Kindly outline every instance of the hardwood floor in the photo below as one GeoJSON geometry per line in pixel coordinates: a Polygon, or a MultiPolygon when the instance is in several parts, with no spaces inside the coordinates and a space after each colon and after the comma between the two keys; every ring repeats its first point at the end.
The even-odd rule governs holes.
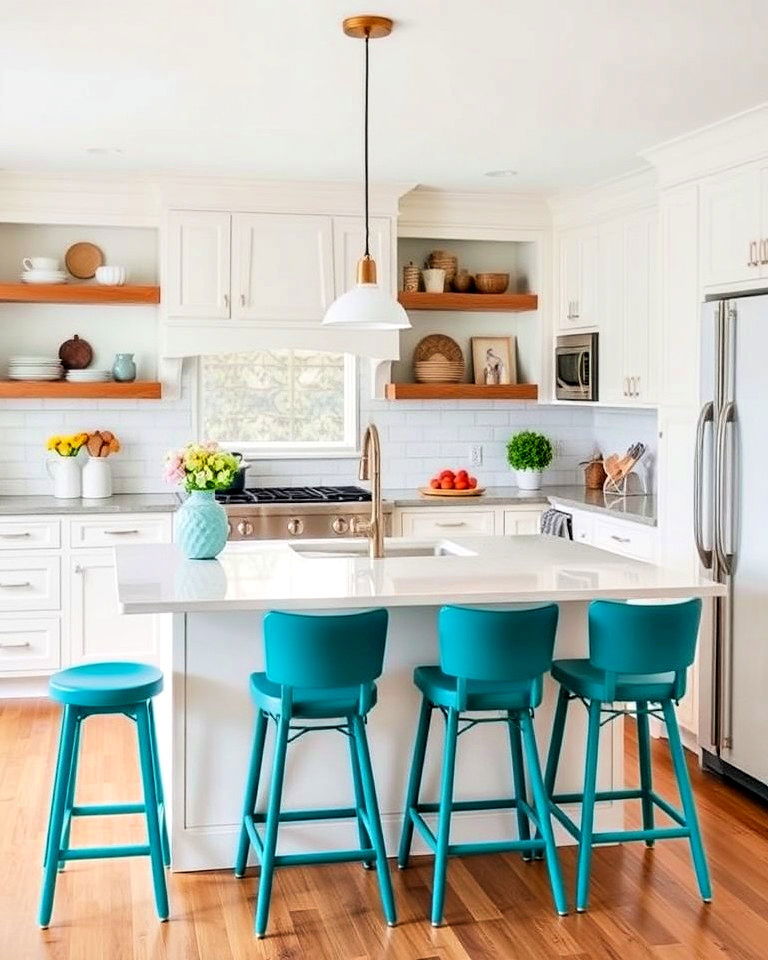
{"type": "MultiPolygon", "coordinates": [[[[269,937],[259,942],[252,937],[255,878],[237,882],[230,872],[169,875],[172,919],[161,926],[154,916],[149,866],[144,859],[71,863],[59,882],[52,926],[40,932],[35,921],[41,874],[41,856],[58,722],[58,709],[45,701],[0,701],[0,959],[5,960],[262,960],[540,960],[545,957],[584,960],[760,960],[768,957],[768,810],[691,765],[714,882],[714,903],[705,907],[698,898],[685,841],[660,842],[652,852],[637,844],[600,848],[594,854],[592,907],[587,914],[558,918],[553,914],[543,864],[525,865],[517,856],[501,855],[450,860],[445,929],[433,930],[426,921],[432,862],[424,857],[407,871],[392,870],[401,923],[390,931],[380,917],[375,877],[354,864],[277,870],[269,937]]],[[[79,794],[84,803],[139,795],[132,728],[116,717],[99,717],[86,724],[79,794]]],[[[140,817],[78,820],[73,830],[73,842],[129,842],[144,836],[140,817]]],[[[674,796],[664,742],[654,744],[654,772],[661,793],[674,796]]],[[[574,848],[561,853],[570,898],[573,892],[574,848]]],[[[634,741],[630,724],[627,734],[630,776],[634,777],[634,741]]],[[[639,809],[628,803],[628,823],[639,823],[639,809]]]]}

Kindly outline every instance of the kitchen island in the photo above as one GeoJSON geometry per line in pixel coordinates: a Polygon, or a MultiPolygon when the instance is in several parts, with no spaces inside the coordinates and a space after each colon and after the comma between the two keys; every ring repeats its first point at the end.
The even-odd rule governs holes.
{"type": "MultiPolygon", "coordinates": [[[[187,561],[172,544],[135,545],[116,548],[118,599],[123,614],[168,613],[165,658],[166,690],[156,708],[166,787],[174,868],[182,871],[232,866],[254,714],[248,693],[248,675],[263,668],[262,617],[268,609],[315,611],[386,606],[390,613],[388,641],[377,705],[369,716],[368,728],[388,851],[394,853],[400,828],[406,778],[419,701],[411,680],[414,665],[437,662],[436,611],[443,603],[497,605],[554,601],[560,604],[556,657],[585,656],[587,603],[594,598],[659,599],[719,596],[724,587],[690,573],[634,561],[577,543],[540,536],[521,537],[477,537],[437,541],[388,540],[384,559],[369,560],[366,540],[240,542],[229,544],[217,561],[187,561]]],[[[338,733],[326,732],[299,739],[289,751],[284,800],[286,807],[348,806],[351,796],[346,743],[338,733]]],[[[503,796],[511,790],[508,746],[503,724],[478,726],[460,741],[456,778],[456,798],[503,796]]],[[[287,852],[353,845],[356,827],[351,821],[281,825],[280,848],[287,852]]],[[[456,814],[452,828],[456,843],[515,836],[514,817],[496,811],[456,814]]],[[[580,790],[584,744],[584,716],[572,710],[563,749],[559,787],[567,791],[580,790]]],[[[623,784],[623,750],[620,722],[604,727],[599,763],[599,790],[623,784]]],[[[546,748],[554,703],[554,684],[548,683],[535,721],[542,753],[546,748]]],[[[433,737],[425,771],[423,796],[433,800],[438,785],[440,734],[433,737]]],[[[623,814],[617,804],[598,804],[596,830],[619,829],[623,814]]]]}

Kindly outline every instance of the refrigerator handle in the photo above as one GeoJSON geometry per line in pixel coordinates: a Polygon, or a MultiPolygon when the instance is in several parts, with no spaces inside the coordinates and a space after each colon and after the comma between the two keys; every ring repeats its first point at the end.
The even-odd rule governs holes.
{"type": "Polygon", "coordinates": [[[694,536],[697,551],[704,569],[711,569],[713,564],[713,550],[705,547],[703,540],[703,493],[702,489],[703,477],[703,465],[704,437],[706,424],[714,422],[714,403],[710,401],[701,408],[697,424],[695,444],[694,463],[694,536]]]}
{"type": "Polygon", "coordinates": [[[716,439],[716,494],[715,529],[715,550],[719,564],[726,575],[731,576],[733,555],[728,553],[727,546],[726,516],[727,512],[726,456],[728,424],[735,422],[735,405],[733,401],[729,401],[721,409],[717,424],[716,439]]]}

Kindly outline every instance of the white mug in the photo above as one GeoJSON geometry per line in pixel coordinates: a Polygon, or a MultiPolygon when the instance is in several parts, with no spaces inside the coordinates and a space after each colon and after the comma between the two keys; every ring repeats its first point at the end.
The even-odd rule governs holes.
{"type": "Polygon", "coordinates": [[[424,280],[425,291],[431,293],[440,293],[444,292],[445,284],[445,270],[441,268],[427,268],[422,271],[423,280],[424,280]]]}
{"type": "Polygon", "coordinates": [[[126,278],[126,268],[121,266],[106,265],[96,268],[95,277],[97,283],[104,285],[121,285],[125,284],[126,278]]]}
{"type": "Polygon", "coordinates": [[[23,268],[28,271],[34,270],[47,271],[59,271],[59,259],[48,257],[25,257],[22,261],[23,268]]]}

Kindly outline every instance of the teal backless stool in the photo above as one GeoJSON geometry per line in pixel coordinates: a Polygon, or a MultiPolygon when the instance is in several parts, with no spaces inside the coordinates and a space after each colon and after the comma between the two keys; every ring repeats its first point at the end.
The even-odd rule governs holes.
{"type": "Polygon", "coordinates": [[[579,843],[576,900],[577,911],[585,911],[588,907],[591,854],[594,844],[642,840],[651,847],[656,839],[688,838],[701,896],[707,902],[711,900],[711,884],[674,705],[685,693],[686,669],[693,663],[701,611],[700,599],[671,604],[637,605],[614,601],[595,601],[589,607],[589,659],[558,660],[553,664],[552,675],[561,684],[545,775],[546,789],[555,804],[582,803],[580,828],[556,805],[554,814],[579,843]],[[637,715],[640,788],[598,792],[596,785],[600,726],[626,713],[637,715]],[[589,711],[584,785],[582,794],[553,794],[568,705],[572,699],[580,699],[589,711]],[[664,719],[683,811],[676,809],[653,790],[648,716],[664,719]],[[594,810],[596,801],[641,799],[643,829],[623,831],[593,832],[594,810]],[[658,807],[673,820],[675,827],[654,828],[654,807],[658,807]]]}
{"type": "Polygon", "coordinates": [[[274,868],[278,866],[354,861],[376,866],[384,915],[390,926],[396,923],[396,914],[365,727],[366,716],[377,700],[375,679],[381,676],[388,621],[387,610],[376,609],[346,614],[317,615],[270,612],[264,617],[266,672],[251,674],[250,689],[257,711],[252,750],[245,790],[241,830],[235,860],[235,876],[243,877],[250,844],[254,849],[260,868],[254,930],[259,938],[266,934],[274,868]],[[280,808],[288,744],[301,735],[320,730],[336,730],[348,737],[355,807],[284,811],[280,808]],[[356,817],[360,848],[285,855],[276,854],[279,823],[356,817]],[[255,812],[268,720],[273,719],[277,731],[266,813],[255,812]],[[293,722],[307,719],[332,722],[309,725],[293,722]],[[263,838],[256,827],[264,824],[263,838]]]}
{"type": "Polygon", "coordinates": [[[87,663],[58,672],[49,679],[50,697],[64,705],[44,858],[44,879],[39,911],[39,925],[46,929],[51,919],[57,874],[68,860],[100,859],[113,857],[150,856],[157,912],[160,920],[167,920],[169,913],[164,867],[170,865],[170,852],[166,824],[164,801],[156,743],[152,700],[163,688],[163,673],[154,666],[128,662],[87,663]],[[99,714],[124,714],[136,723],[144,803],[113,803],[82,806],[75,803],[76,782],[81,726],[86,717],[99,714]],[[143,844],[70,848],[70,833],[72,817],[145,813],[149,843],[143,844]]]}
{"type": "Polygon", "coordinates": [[[404,869],[408,864],[414,826],[435,854],[431,920],[436,927],[443,923],[447,860],[448,856],[494,852],[521,851],[530,860],[532,851],[545,851],[554,903],[559,914],[567,914],[567,905],[539,760],[532,716],[542,697],[542,675],[551,668],[558,616],[558,606],[552,604],[526,609],[485,609],[448,606],[441,608],[438,619],[440,666],[418,666],[413,680],[423,695],[405,801],[405,817],[397,864],[404,869]],[[509,733],[514,798],[454,802],[453,793],[457,737],[479,723],[505,722],[509,733]],[[515,809],[519,839],[488,843],[451,844],[449,835],[452,811],[515,809]],[[444,714],[446,725],[439,803],[419,803],[419,797],[431,717],[436,708],[444,714]],[[505,717],[463,717],[464,712],[505,711],[505,717]],[[533,807],[528,803],[523,753],[524,750],[533,796],[533,807]],[[424,813],[438,813],[436,835],[424,820],[424,813]],[[532,839],[529,825],[533,824],[539,834],[532,839]]]}

